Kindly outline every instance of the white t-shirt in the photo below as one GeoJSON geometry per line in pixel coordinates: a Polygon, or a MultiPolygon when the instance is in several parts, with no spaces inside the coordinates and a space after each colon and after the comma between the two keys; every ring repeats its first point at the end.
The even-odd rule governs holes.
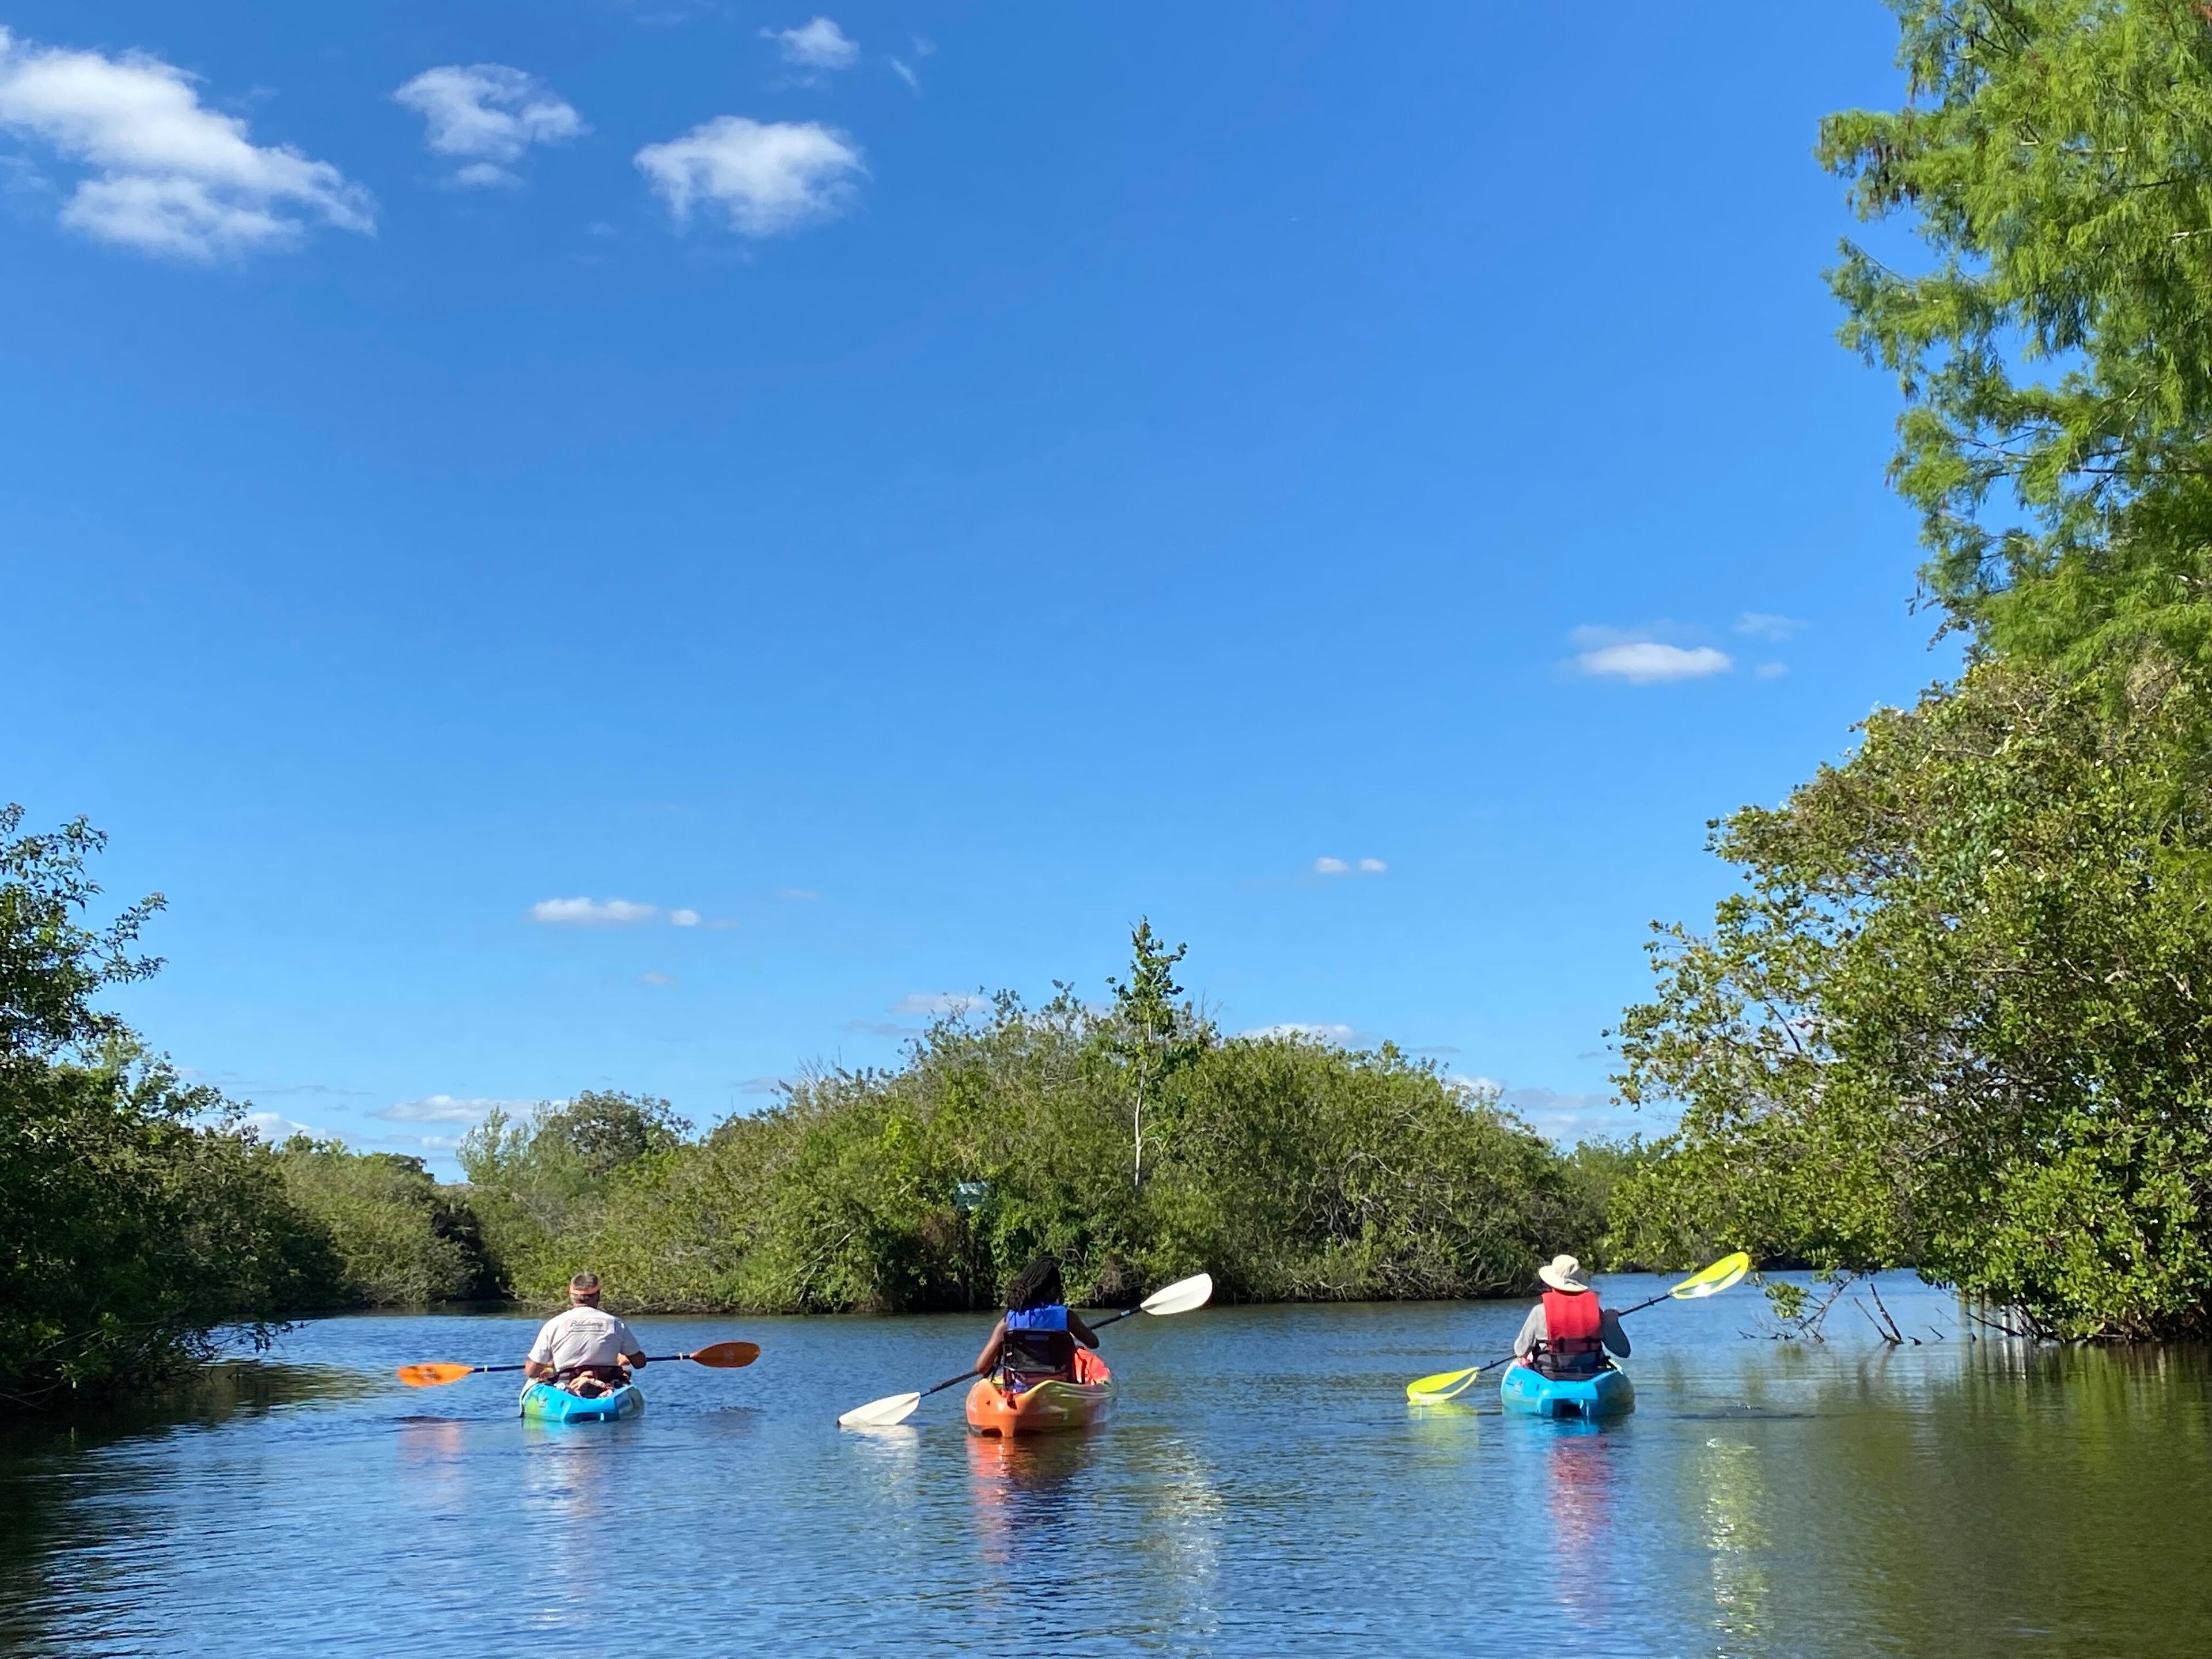
{"type": "Polygon", "coordinates": [[[584,1367],[613,1367],[623,1355],[644,1359],[643,1350],[623,1320],[598,1308],[580,1304],[544,1322],[527,1357],[535,1363],[551,1365],[562,1374],[584,1367]]]}

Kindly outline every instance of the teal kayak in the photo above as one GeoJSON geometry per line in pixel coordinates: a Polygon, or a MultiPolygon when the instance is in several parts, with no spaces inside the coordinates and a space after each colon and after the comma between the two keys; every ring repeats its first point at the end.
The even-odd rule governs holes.
{"type": "Polygon", "coordinates": [[[551,1422],[609,1421],[636,1416],[644,1410],[644,1397],[634,1384],[622,1384],[602,1396],[586,1398],[543,1382],[533,1382],[526,1385],[520,1398],[520,1414],[526,1419],[551,1422]]]}
{"type": "Polygon", "coordinates": [[[1584,1378],[1552,1378],[1517,1362],[1506,1370],[1501,1383],[1501,1401],[1505,1411],[1557,1419],[1594,1419],[1622,1415],[1634,1409],[1634,1388],[1626,1374],[1611,1366],[1584,1378]]]}

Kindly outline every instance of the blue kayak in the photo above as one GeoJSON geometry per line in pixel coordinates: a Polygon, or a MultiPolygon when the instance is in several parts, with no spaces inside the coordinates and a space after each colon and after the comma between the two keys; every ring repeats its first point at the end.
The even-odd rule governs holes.
{"type": "Polygon", "coordinates": [[[586,1398],[543,1382],[533,1382],[526,1385],[520,1398],[520,1414],[526,1419],[551,1422],[609,1421],[636,1416],[644,1410],[644,1398],[634,1384],[623,1384],[599,1397],[586,1398]]]}
{"type": "Polygon", "coordinates": [[[1622,1415],[1634,1409],[1634,1389],[1627,1374],[1610,1366],[1586,1378],[1551,1378],[1518,1362],[1506,1369],[1501,1384],[1501,1399],[1504,1410],[1554,1419],[1594,1419],[1622,1415]]]}

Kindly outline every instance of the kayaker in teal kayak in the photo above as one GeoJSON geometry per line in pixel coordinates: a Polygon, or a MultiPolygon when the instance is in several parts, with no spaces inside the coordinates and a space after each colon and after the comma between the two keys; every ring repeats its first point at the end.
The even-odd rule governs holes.
{"type": "Polygon", "coordinates": [[[1006,1295],[1007,1313],[998,1323],[976,1360],[975,1373],[988,1376],[1001,1365],[1026,1382],[1072,1374],[1077,1342],[1095,1351],[1099,1339],[1066,1304],[1060,1263],[1048,1253],[1034,1260],[1010,1283],[1006,1295]]]}
{"type": "Polygon", "coordinates": [[[1531,1310],[1515,1340],[1514,1352],[1524,1364],[1547,1377],[1583,1377],[1607,1369],[1606,1351],[1626,1358],[1632,1348],[1617,1314],[1600,1306],[1599,1298],[1583,1276],[1578,1258],[1563,1253],[1537,1272],[1545,1287],[1540,1304],[1531,1310]]]}
{"type": "Polygon", "coordinates": [[[597,1274],[587,1271],[576,1273],[568,1283],[569,1309],[544,1323],[526,1359],[524,1374],[532,1381],[550,1382],[585,1398],[599,1398],[630,1382],[630,1371],[647,1364],[644,1351],[623,1321],[599,1308],[601,1288],[597,1274]]]}

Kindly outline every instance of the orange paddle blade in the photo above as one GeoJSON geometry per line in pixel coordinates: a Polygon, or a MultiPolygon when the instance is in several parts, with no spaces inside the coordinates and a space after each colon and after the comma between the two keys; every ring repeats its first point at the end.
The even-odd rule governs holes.
{"type": "Polygon", "coordinates": [[[733,1369],[749,1365],[758,1358],[761,1351],[757,1344],[748,1341],[731,1341],[716,1344],[692,1352],[688,1356],[693,1362],[711,1367],[733,1369]]]}
{"type": "Polygon", "coordinates": [[[398,1376],[407,1386],[422,1388],[440,1386],[453,1382],[474,1373],[479,1368],[455,1363],[425,1363],[398,1367],[398,1376]]]}

